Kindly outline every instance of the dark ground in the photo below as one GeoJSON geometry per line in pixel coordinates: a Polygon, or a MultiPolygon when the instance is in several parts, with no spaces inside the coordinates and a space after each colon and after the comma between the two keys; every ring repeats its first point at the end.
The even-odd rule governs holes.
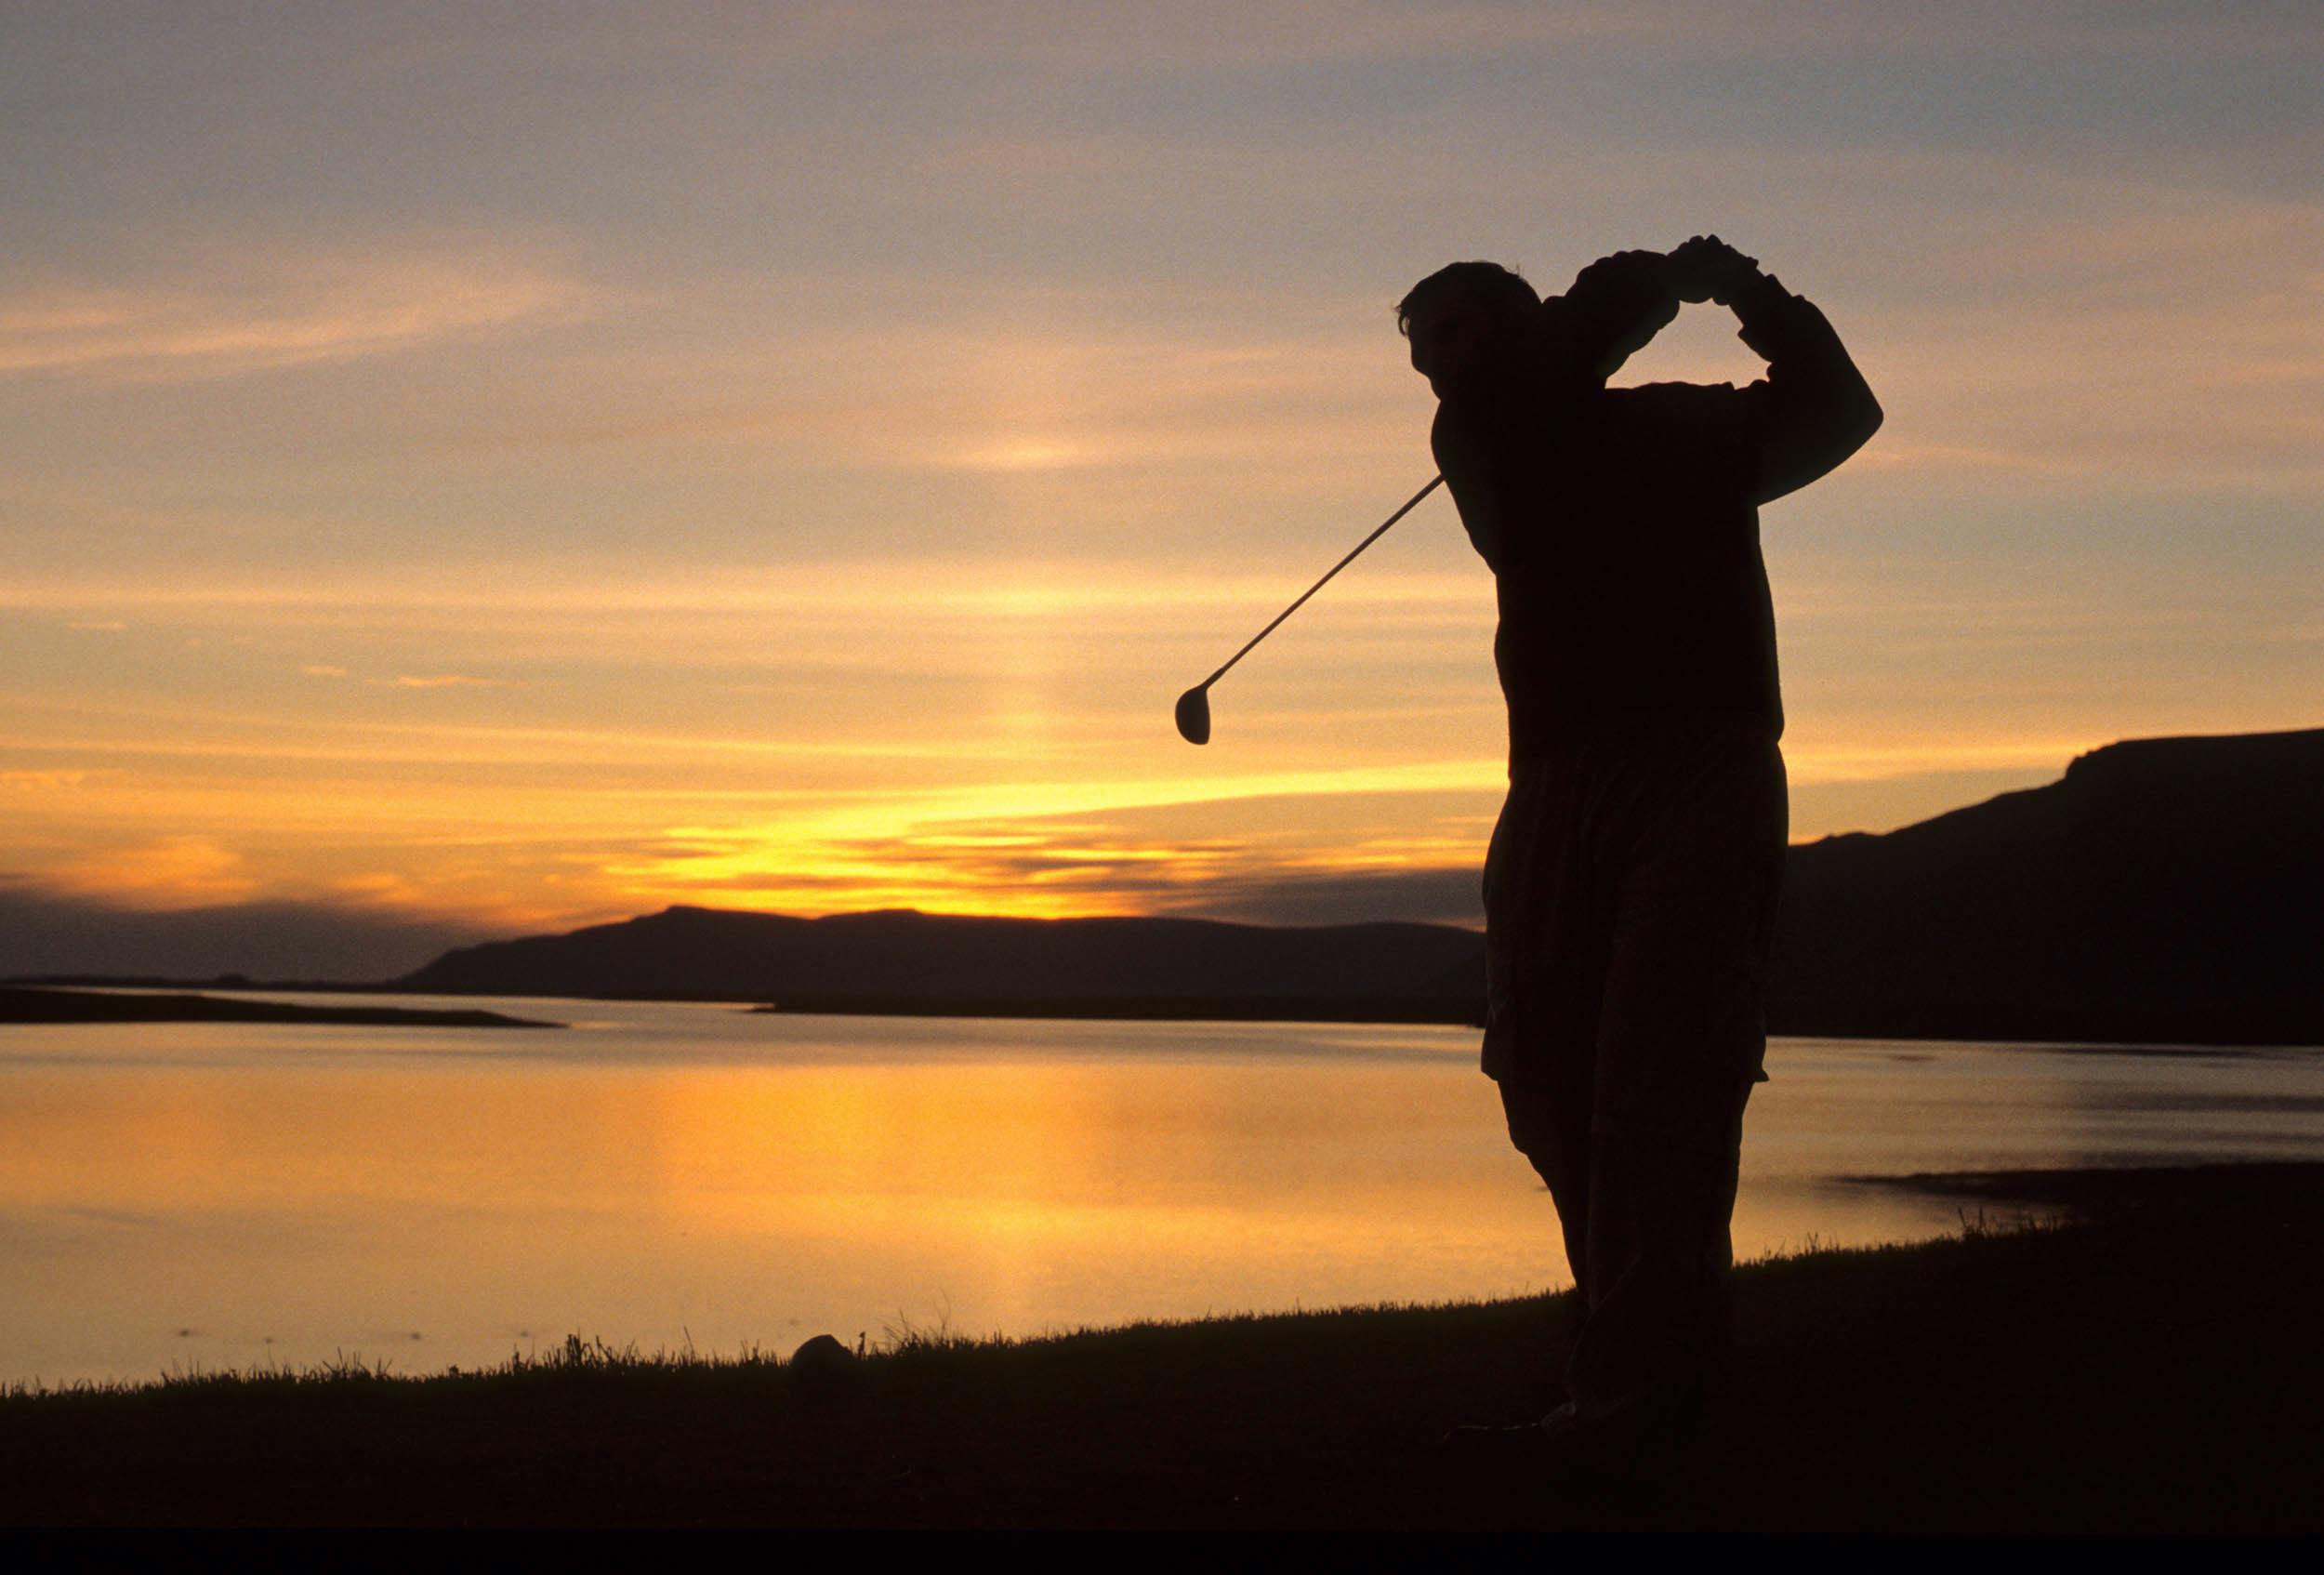
{"type": "Polygon", "coordinates": [[[713,1524],[1407,1529],[1612,1528],[2119,1531],[2323,1530],[2324,1166],[2282,1164],[1937,1180],[1992,1227],[1930,1246],[1819,1253],[1746,1268],[1737,1277],[1742,1364],[1732,1408],[1710,1430],[1688,1474],[1653,1507],[1566,1502],[1526,1471],[1449,1467],[1433,1443],[1449,1423],[1538,1414],[1555,1399],[1552,1357],[1567,1299],[1227,1320],[1092,1333],[1012,1346],[919,1340],[818,1384],[776,1363],[627,1362],[588,1349],[491,1375],[180,1381],[139,1390],[0,1399],[0,1521],[11,1524],[713,1524]],[[2014,1230],[2026,1211],[2007,1198],[2080,1211],[2077,1224],[2014,1230]]]}

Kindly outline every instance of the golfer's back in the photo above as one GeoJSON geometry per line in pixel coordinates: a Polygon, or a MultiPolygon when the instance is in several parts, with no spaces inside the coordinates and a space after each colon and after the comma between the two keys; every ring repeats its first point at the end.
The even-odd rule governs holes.
{"type": "Polygon", "coordinates": [[[1682,712],[1753,716],[1779,735],[1782,717],[1773,614],[1751,492],[1756,472],[1749,391],[1664,383],[1595,391],[1562,412],[1552,433],[1511,456],[1505,495],[1516,502],[1497,579],[1500,620],[1495,656],[1510,708],[1512,757],[1524,759],[1565,737],[1682,712]]]}
{"type": "MultiPolygon", "coordinates": [[[[1752,717],[1779,737],[1783,721],[1773,607],[1759,537],[1758,506],[1827,473],[1860,446],[1881,424],[1881,410],[1821,312],[1769,278],[1736,304],[1745,341],[1770,360],[1768,377],[1745,388],[1665,383],[1595,389],[1501,404],[1476,426],[1438,435],[1455,493],[1489,487],[1501,523],[1496,567],[1500,622],[1495,655],[1510,709],[1512,759],[1537,757],[1565,738],[1684,714],[1752,717]]],[[[1446,408],[1439,422],[1465,420],[1446,408]]]]}

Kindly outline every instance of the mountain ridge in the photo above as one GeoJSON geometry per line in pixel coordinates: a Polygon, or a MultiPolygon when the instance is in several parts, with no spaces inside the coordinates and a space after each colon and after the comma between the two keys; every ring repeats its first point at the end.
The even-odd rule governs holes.
{"type": "MultiPolygon", "coordinates": [[[[2291,732],[2123,740],[2073,758],[2057,782],[2000,795],[1886,833],[1843,833],[1791,849],[1769,990],[1770,1028],[1791,1034],[2214,1043],[2324,1044],[2324,728],[2291,732]]],[[[1026,1012],[1099,1015],[1286,1015],[1296,1002],[1325,1015],[1474,1022],[1483,1001],[1482,939],[1474,930],[1393,921],[1309,927],[1252,926],[1195,918],[1030,920],[883,910],[808,919],[675,905],[657,913],[574,932],[457,948],[395,984],[429,992],[766,999],[786,1010],[1026,1012]]]]}
{"type": "Polygon", "coordinates": [[[808,919],[672,905],[659,912],[569,933],[459,948],[397,983],[397,987],[436,993],[611,994],[677,998],[791,1000],[1117,1001],[1125,999],[1253,1000],[1313,998],[1409,1000],[1466,960],[1480,943],[1475,931],[1391,921],[1314,927],[1261,927],[1205,919],[1122,917],[1052,920],[942,915],[893,909],[808,919]]]}

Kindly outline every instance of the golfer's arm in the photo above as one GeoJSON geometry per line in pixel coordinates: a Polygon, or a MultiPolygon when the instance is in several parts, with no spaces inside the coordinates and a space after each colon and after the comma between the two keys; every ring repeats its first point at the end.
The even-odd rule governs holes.
{"type": "Polygon", "coordinates": [[[1756,500],[1763,503],[1794,491],[1829,472],[1860,448],[1881,426],[1884,413],[1823,313],[1810,302],[1785,290],[1773,276],[1763,276],[1730,303],[1741,324],[1740,338],[1770,364],[1767,377],[1749,391],[1763,404],[1756,500]]]}
{"type": "Polygon", "coordinates": [[[1497,575],[1499,571],[1504,530],[1503,511],[1481,447],[1471,431],[1451,410],[1440,405],[1431,434],[1431,448],[1473,547],[1497,575]]]}
{"type": "Polygon", "coordinates": [[[1561,357],[1588,383],[1602,383],[1676,316],[1680,304],[1667,279],[1662,253],[1640,250],[1615,253],[1584,268],[1563,296],[1550,298],[1543,302],[1561,357]]]}

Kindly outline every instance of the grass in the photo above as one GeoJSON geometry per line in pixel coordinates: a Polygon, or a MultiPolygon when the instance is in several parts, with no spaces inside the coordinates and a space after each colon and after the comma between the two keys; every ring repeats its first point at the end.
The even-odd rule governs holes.
{"type": "Polygon", "coordinates": [[[2324,1402],[2322,1166],[2243,1166],[1951,1184],[1964,1188],[1961,1235],[1912,1247],[1801,1250],[1737,1270],[1739,1377],[1690,1473],[1651,1510],[1565,1502],[1523,1471],[1453,1470],[1433,1445],[1451,1422],[1535,1415],[1556,1399],[1555,1357],[1576,1311],[1570,1297],[1246,1316],[995,1340],[905,1324],[826,1370],[765,1353],[641,1352],[581,1339],[484,1370],[408,1377],[349,1357],[310,1370],[174,1373],[154,1383],[18,1387],[0,1398],[0,1521],[15,1524],[693,1524],[1422,1529],[1633,1527],[1937,1530],[2324,1530],[2309,1426],[2324,1402]],[[2001,1198],[2029,1199],[2032,1214],[2004,1214],[2001,1198]]]}

